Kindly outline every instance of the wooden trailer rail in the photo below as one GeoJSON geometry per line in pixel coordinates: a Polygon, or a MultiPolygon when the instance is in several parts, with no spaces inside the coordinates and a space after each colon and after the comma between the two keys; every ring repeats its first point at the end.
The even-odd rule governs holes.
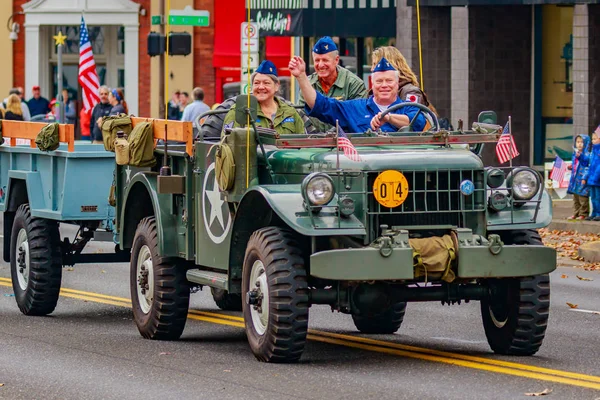
{"type": "Polygon", "coordinates": [[[155,141],[155,147],[158,140],[165,140],[165,125],[166,127],[166,135],[168,141],[174,141],[186,143],[186,152],[189,156],[193,156],[193,129],[192,122],[148,118],[132,117],[132,125],[134,128],[136,124],[143,122],[152,122],[153,128],[153,134],[155,141]]]}
{"type": "MultiPolygon", "coordinates": [[[[30,148],[36,148],[35,140],[38,134],[44,126],[48,125],[48,123],[42,122],[14,121],[10,120],[2,120],[2,135],[5,139],[9,139],[10,146],[17,146],[17,139],[21,139],[30,140],[30,148]]],[[[67,143],[69,152],[74,152],[74,125],[68,124],[59,124],[59,139],[60,143],[67,143]]]]}

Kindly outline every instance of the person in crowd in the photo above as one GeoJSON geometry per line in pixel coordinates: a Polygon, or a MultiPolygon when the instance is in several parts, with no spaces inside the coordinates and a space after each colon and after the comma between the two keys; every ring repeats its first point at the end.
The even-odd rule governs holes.
{"type": "Polygon", "coordinates": [[[76,101],[71,98],[69,89],[65,88],[62,91],[62,98],[64,103],[65,117],[63,122],[69,124],[76,124],[77,120],[77,108],[76,101]]]}
{"type": "Polygon", "coordinates": [[[398,96],[404,101],[420,103],[428,107],[434,111],[436,111],[429,102],[425,93],[420,88],[419,83],[415,74],[409,66],[401,52],[395,46],[383,46],[375,49],[372,56],[372,70],[377,66],[382,58],[388,60],[393,67],[399,72],[399,89],[398,96]]]}
{"type": "MultiPolygon", "coordinates": [[[[29,121],[31,118],[30,112],[26,102],[22,101],[20,102],[21,112],[24,121],[29,121]]],[[[17,97],[21,98],[22,94],[22,92],[18,89],[20,88],[12,88],[9,92],[9,97],[13,94],[17,95],[17,97]]],[[[5,110],[7,109],[8,97],[3,101],[2,105],[5,110]]]]}
{"type": "MultiPolygon", "coordinates": [[[[408,126],[419,110],[410,106],[400,108],[382,118],[381,113],[390,107],[405,102],[398,97],[399,73],[384,57],[373,71],[373,95],[366,99],[358,99],[342,101],[324,96],[313,88],[305,72],[305,63],[300,57],[294,56],[289,64],[289,70],[297,79],[301,91],[306,103],[305,108],[309,115],[332,125],[338,120],[340,126],[344,131],[356,133],[380,129],[385,132],[393,132],[404,126],[408,126]]],[[[425,125],[425,119],[422,112],[414,122],[413,130],[421,131],[425,125]]]]}
{"type": "Polygon", "coordinates": [[[192,94],[195,100],[185,108],[181,120],[186,121],[193,122],[200,115],[205,112],[209,110],[208,106],[204,101],[204,92],[202,88],[198,87],[193,89],[192,94]]]}
{"type": "MultiPolygon", "coordinates": [[[[331,37],[325,36],[318,40],[313,47],[312,54],[315,72],[308,77],[311,85],[317,92],[327,97],[339,100],[349,100],[367,97],[367,92],[363,80],[345,68],[339,65],[340,58],[338,49],[331,37]]],[[[315,118],[311,118],[312,123],[319,132],[325,132],[333,126],[324,123],[315,118]]],[[[305,100],[301,94],[299,101],[300,105],[305,105],[305,100]]]]}
{"type": "Polygon", "coordinates": [[[572,157],[572,164],[567,167],[572,171],[567,192],[573,195],[573,215],[568,219],[575,219],[582,220],[588,217],[589,213],[589,187],[585,186],[582,181],[586,173],[589,162],[589,155],[588,151],[589,147],[590,139],[588,135],[577,135],[574,141],[574,151],[572,157]]]}
{"type": "Polygon", "coordinates": [[[38,115],[46,115],[50,110],[50,104],[49,100],[41,96],[40,86],[35,85],[32,89],[32,98],[27,101],[27,104],[32,118],[38,115]]]}
{"type": "Polygon", "coordinates": [[[109,93],[108,100],[112,107],[109,115],[117,115],[121,113],[128,114],[128,109],[127,104],[124,98],[123,90],[116,88],[118,89],[112,89],[109,93]]]}
{"type": "Polygon", "coordinates": [[[592,135],[592,145],[589,160],[589,165],[582,179],[582,185],[588,185],[592,204],[592,213],[585,219],[588,220],[600,221],[600,124],[592,135]]]}
{"type": "Polygon", "coordinates": [[[182,91],[180,95],[179,107],[180,113],[179,115],[181,120],[181,118],[184,110],[187,106],[189,103],[189,93],[184,91],[182,91]]]}
{"type": "Polygon", "coordinates": [[[171,99],[168,104],[167,111],[167,119],[172,120],[178,120],[181,118],[180,107],[179,109],[180,99],[181,92],[178,90],[173,93],[173,94],[171,99]]]}
{"type": "Polygon", "coordinates": [[[111,110],[113,106],[109,102],[109,95],[110,89],[106,86],[101,86],[98,91],[100,99],[100,102],[95,105],[92,111],[90,122],[90,132],[91,139],[94,144],[103,144],[103,138],[101,128],[101,124],[102,118],[110,115],[111,110]]]}
{"type": "MultiPolygon", "coordinates": [[[[273,129],[280,134],[289,134],[304,133],[304,124],[299,114],[295,108],[280,100],[276,95],[280,87],[277,69],[273,63],[265,59],[251,76],[251,80],[252,94],[257,98],[258,106],[256,123],[257,127],[261,127],[273,129]]],[[[237,126],[235,122],[235,106],[233,106],[225,117],[224,122],[223,135],[226,128],[237,126]]]]}
{"type": "Polygon", "coordinates": [[[11,120],[22,121],[24,120],[23,115],[23,111],[21,107],[21,100],[17,94],[12,94],[7,98],[4,116],[3,118],[6,120],[11,120]]]}
{"type": "Polygon", "coordinates": [[[90,125],[92,109],[84,110],[86,109],[82,107],[79,114],[80,127],[81,137],[82,140],[91,141],[91,132],[90,125]]]}

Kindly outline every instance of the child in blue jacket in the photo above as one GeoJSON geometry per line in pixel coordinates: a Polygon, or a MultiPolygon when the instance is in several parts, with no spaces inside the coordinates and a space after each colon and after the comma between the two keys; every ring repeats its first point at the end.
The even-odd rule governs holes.
{"type": "Polygon", "coordinates": [[[584,177],[582,184],[587,185],[590,190],[590,195],[592,203],[592,212],[588,218],[585,219],[589,220],[600,221],[600,126],[598,126],[592,135],[592,148],[590,156],[588,170],[584,177]]]}
{"type": "Polygon", "coordinates": [[[582,220],[588,217],[589,213],[589,195],[590,189],[582,182],[588,170],[589,159],[590,157],[589,151],[590,137],[586,135],[578,135],[575,139],[574,152],[572,156],[572,164],[567,168],[572,172],[567,192],[573,195],[573,215],[568,219],[575,219],[582,220]]]}

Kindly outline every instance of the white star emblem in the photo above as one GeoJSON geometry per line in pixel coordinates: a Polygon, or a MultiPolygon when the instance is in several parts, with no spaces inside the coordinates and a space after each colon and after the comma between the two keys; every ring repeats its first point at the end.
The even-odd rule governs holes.
{"type": "Polygon", "coordinates": [[[325,50],[328,50],[328,45],[326,45],[324,46],[325,50]]]}
{"type": "Polygon", "coordinates": [[[222,210],[222,207],[224,202],[221,197],[217,180],[216,173],[212,190],[206,190],[205,192],[210,204],[210,209],[209,226],[213,224],[214,220],[217,219],[223,231],[225,228],[222,210]]]}
{"type": "Polygon", "coordinates": [[[128,167],[127,165],[127,168],[125,170],[127,176],[126,181],[126,183],[129,183],[131,179],[131,172],[132,172],[129,165],[128,167]]]}

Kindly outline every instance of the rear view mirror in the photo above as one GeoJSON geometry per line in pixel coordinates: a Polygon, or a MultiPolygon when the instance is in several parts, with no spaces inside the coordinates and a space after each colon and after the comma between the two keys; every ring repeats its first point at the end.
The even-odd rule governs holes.
{"type": "Polygon", "coordinates": [[[256,121],[257,117],[257,113],[258,103],[256,97],[250,94],[250,108],[248,105],[248,96],[244,95],[240,95],[236,97],[236,105],[235,118],[236,124],[242,127],[246,126],[247,122],[247,115],[246,110],[249,108],[250,114],[252,120],[256,121]]]}
{"type": "Polygon", "coordinates": [[[493,111],[484,111],[479,114],[477,122],[488,124],[497,124],[497,116],[495,112],[493,111]]]}

